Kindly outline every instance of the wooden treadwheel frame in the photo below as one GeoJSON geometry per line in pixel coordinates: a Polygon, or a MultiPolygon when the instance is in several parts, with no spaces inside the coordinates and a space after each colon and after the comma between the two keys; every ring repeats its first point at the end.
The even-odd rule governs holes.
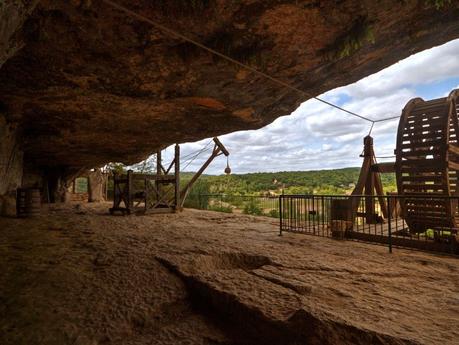
{"type": "Polygon", "coordinates": [[[425,101],[419,97],[409,101],[403,110],[400,120],[397,135],[395,168],[398,192],[401,197],[400,202],[403,216],[411,232],[418,233],[431,229],[457,228],[459,223],[457,199],[448,197],[459,196],[459,189],[457,185],[459,176],[459,147],[458,143],[459,125],[459,90],[453,90],[448,97],[425,101]]]}

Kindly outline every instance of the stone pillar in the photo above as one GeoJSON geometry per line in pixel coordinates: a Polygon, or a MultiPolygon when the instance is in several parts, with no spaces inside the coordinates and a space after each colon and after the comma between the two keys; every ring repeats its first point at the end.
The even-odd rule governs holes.
{"type": "Polygon", "coordinates": [[[105,184],[105,180],[106,176],[102,172],[100,169],[96,169],[88,173],[88,202],[101,202],[105,200],[104,192],[105,184]]]}

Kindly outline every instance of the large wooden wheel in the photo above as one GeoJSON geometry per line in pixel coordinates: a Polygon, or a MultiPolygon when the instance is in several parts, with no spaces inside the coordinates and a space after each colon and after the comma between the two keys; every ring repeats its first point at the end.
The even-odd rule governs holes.
{"type": "Polygon", "coordinates": [[[415,98],[408,102],[402,113],[397,134],[396,155],[396,175],[398,192],[401,197],[402,214],[411,232],[417,233],[432,229],[456,228],[459,223],[456,199],[447,197],[459,195],[459,189],[457,185],[459,165],[459,148],[457,136],[459,132],[458,118],[459,114],[459,90],[454,90],[448,97],[425,101],[420,98],[415,98]]]}

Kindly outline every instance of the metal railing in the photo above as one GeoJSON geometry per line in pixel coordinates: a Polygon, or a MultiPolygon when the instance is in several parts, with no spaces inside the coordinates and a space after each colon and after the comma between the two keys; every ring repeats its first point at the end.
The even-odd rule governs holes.
{"type": "Polygon", "coordinates": [[[458,197],[427,196],[403,196],[395,195],[373,196],[315,195],[283,195],[279,197],[280,217],[280,234],[285,231],[309,234],[318,236],[331,237],[375,243],[387,245],[391,252],[393,246],[448,253],[459,254],[459,238],[457,224],[459,226],[458,197]]]}
{"type": "Polygon", "coordinates": [[[189,194],[185,202],[185,207],[231,213],[240,213],[258,216],[266,216],[275,218],[279,218],[279,196],[260,196],[240,195],[218,194],[196,194],[189,194]]]}

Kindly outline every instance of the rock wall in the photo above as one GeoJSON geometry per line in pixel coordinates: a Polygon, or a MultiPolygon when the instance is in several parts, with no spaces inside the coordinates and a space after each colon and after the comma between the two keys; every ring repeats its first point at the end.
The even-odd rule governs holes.
{"type": "MultiPolygon", "coordinates": [[[[26,161],[37,167],[64,172],[68,177],[84,169],[99,167],[110,161],[135,163],[160,148],[170,144],[197,140],[238,130],[259,128],[292,111],[307,98],[213,55],[181,39],[165,34],[150,25],[108,5],[105,1],[59,0],[40,0],[35,7],[35,1],[11,0],[0,5],[0,65],[7,59],[0,70],[0,109],[4,109],[10,117],[19,119],[24,133],[26,161]]],[[[233,1],[211,0],[181,1],[115,0],[120,4],[143,16],[186,35],[222,53],[301,89],[311,96],[358,80],[415,53],[459,37],[459,1],[395,0],[247,0],[233,1]]]]}
{"type": "Polygon", "coordinates": [[[18,135],[17,125],[13,124],[8,124],[3,116],[0,115],[0,178],[0,196],[14,191],[21,186],[23,173],[23,153],[21,150],[18,135]]]}
{"type": "Polygon", "coordinates": [[[0,68],[4,62],[13,56],[24,46],[24,42],[21,29],[25,21],[35,7],[39,0],[17,0],[13,1],[7,0],[5,1],[0,1],[0,68]]]}
{"type": "Polygon", "coordinates": [[[0,114],[0,215],[11,216],[15,216],[16,189],[21,186],[23,173],[23,153],[20,147],[17,124],[12,124],[7,122],[4,116],[0,114]]]}

